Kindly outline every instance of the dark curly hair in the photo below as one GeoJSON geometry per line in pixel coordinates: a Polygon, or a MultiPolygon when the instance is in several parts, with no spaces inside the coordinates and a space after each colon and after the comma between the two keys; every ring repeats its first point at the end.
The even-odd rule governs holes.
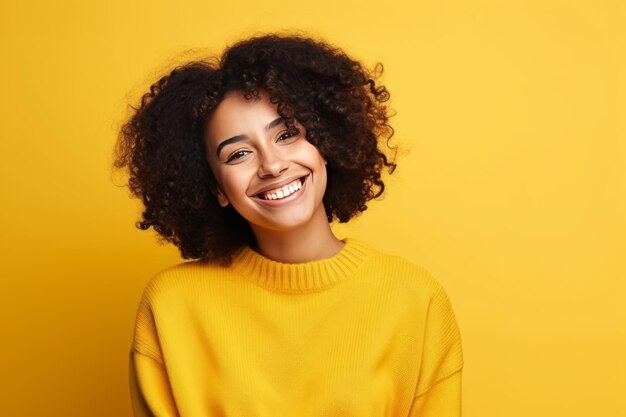
{"type": "Polygon", "coordinates": [[[144,205],[143,219],[135,224],[143,230],[153,227],[163,241],[171,242],[178,247],[183,258],[215,260],[228,264],[236,249],[255,242],[249,223],[229,205],[225,209],[219,206],[215,197],[216,183],[205,155],[204,133],[207,121],[226,93],[232,90],[241,90],[247,99],[258,98],[260,89],[267,93],[288,127],[293,127],[294,118],[305,128],[307,140],[317,147],[327,161],[328,182],[323,201],[329,221],[346,222],[355,215],[366,210],[368,201],[381,195],[385,187],[380,174],[385,167],[391,174],[397,166],[377,147],[381,138],[388,147],[394,132],[388,122],[389,116],[385,102],[390,98],[387,89],[374,81],[384,70],[379,62],[371,73],[341,50],[321,41],[298,35],[268,34],[243,40],[227,48],[219,59],[195,60],[173,69],[150,87],[150,91],[143,95],[137,108],[132,106],[133,113],[122,126],[115,149],[113,167],[127,169],[129,175],[128,186],[133,196],[141,199],[144,205]]]}

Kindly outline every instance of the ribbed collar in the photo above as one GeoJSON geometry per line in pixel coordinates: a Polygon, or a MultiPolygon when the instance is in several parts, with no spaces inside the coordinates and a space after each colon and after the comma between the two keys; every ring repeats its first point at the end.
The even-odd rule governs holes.
{"type": "Polygon", "coordinates": [[[345,244],[339,252],[332,257],[304,263],[283,263],[269,259],[249,247],[245,247],[233,257],[233,266],[241,275],[266,288],[283,292],[299,293],[319,290],[330,287],[349,278],[355,273],[371,252],[371,248],[363,242],[349,238],[342,239],[345,244]]]}

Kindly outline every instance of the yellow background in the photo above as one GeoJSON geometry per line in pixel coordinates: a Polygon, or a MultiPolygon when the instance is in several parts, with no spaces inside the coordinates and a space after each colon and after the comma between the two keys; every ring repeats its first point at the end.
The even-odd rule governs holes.
{"type": "Polygon", "coordinates": [[[625,416],[626,279],[626,9],[622,1],[428,1],[406,2],[321,1],[309,2],[204,1],[105,1],[3,2],[0,8],[2,201],[1,378],[1,416],[130,416],[127,361],[137,303],[145,282],[156,272],[181,260],[175,247],[156,245],[154,234],[133,228],[140,208],[109,170],[112,148],[127,103],[134,103],[147,86],[172,65],[202,52],[217,53],[240,37],[273,30],[298,29],[333,42],[370,66],[379,61],[385,65],[384,83],[392,94],[394,142],[402,148],[397,173],[388,180],[388,194],[348,227],[336,227],[338,235],[359,237],[383,250],[404,256],[428,268],[448,290],[462,331],[466,363],[464,374],[464,415],[486,417],[625,416]]]}

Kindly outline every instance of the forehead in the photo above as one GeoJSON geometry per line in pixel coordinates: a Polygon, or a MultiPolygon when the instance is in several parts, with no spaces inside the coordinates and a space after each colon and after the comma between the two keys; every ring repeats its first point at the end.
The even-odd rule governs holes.
{"type": "Polygon", "coordinates": [[[238,135],[250,133],[262,129],[270,122],[278,117],[277,106],[271,103],[266,93],[260,91],[258,100],[254,98],[246,100],[241,91],[232,91],[227,93],[223,99],[218,105],[208,120],[206,130],[206,138],[208,142],[215,145],[218,141],[238,135]]]}

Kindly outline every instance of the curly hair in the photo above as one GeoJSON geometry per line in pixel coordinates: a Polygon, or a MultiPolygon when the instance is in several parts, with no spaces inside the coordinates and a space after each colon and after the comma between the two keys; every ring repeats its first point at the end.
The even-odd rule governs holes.
{"type": "Polygon", "coordinates": [[[388,121],[387,102],[390,96],[386,88],[374,82],[384,69],[379,62],[371,72],[340,50],[324,42],[297,35],[266,34],[241,41],[227,48],[220,58],[192,61],[177,67],[150,86],[150,91],[142,96],[138,107],[129,106],[134,111],[121,127],[115,149],[113,167],[128,170],[128,186],[132,194],[144,203],[143,219],[135,224],[142,231],[153,227],[163,241],[170,242],[177,246],[183,258],[217,260],[228,265],[236,249],[256,241],[248,222],[229,205],[225,209],[219,206],[215,197],[216,183],[205,155],[204,134],[207,120],[228,91],[241,90],[247,99],[258,98],[260,89],[266,92],[287,125],[292,128],[294,118],[305,128],[307,140],[317,148],[327,161],[327,186],[323,201],[329,223],[336,219],[342,224],[367,209],[367,202],[381,195],[385,187],[380,175],[385,167],[391,174],[396,166],[379,148],[379,140],[383,140],[388,147],[394,132],[388,121]]]}

